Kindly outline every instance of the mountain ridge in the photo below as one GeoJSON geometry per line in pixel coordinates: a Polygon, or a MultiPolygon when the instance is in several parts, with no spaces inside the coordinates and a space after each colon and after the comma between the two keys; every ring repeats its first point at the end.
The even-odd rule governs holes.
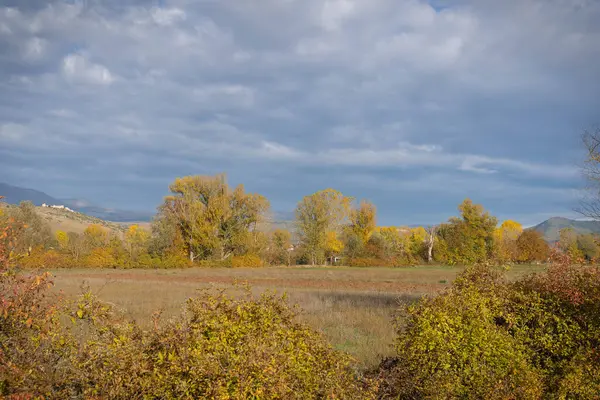
{"type": "Polygon", "coordinates": [[[38,190],[20,187],[4,183],[0,183],[0,195],[5,196],[4,201],[9,204],[18,204],[22,201],[31,201],[35,206],[40,206],[44,203],[50,205],[64,205],[78,212],[97,218],[108,221],[117,222],[150,222],[154,216],[154,212],[135,211],[106,208],[92,204],[86,200],[78,199],[59,199],[38,190]]]}

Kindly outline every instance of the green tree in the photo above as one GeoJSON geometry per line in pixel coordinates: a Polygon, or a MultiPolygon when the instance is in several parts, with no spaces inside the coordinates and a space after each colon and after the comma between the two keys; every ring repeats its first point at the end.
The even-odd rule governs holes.
{"type": "Polygon", "coordinates": [[[481,205],[475,204],[468,198],[458,207],[461,214],[460,218],[454,217],[450,219],[448,224],[444,224],[438,232],[447,245],[447,252],[448,262],[455,264],[464,264],[468,265],[483,262],[491,258],[494,253],[494,233],[497,223],[497,219],[489,214],[481,205]]]}
{"type": "Polygon", "coordinates": [[[340,232],[342,226],[347,223],[350,212],[350,206],[352,198],[344,196],[341,192],[333,189],[326,189],[305,197],[300,201],[296,209],[296,222],[299,237],[309,261],[313,265],[324,262],[327,243],[327,232],[340,232]]]}

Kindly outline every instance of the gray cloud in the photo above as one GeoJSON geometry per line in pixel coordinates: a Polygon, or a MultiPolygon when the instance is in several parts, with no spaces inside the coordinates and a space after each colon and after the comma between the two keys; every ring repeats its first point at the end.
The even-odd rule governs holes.
{"type": "Polygon", "coordinates": [[[228,171],[231,179],[269,196],[275,208],[290,209],[301,196],[330,185],[379,203],[383,219],[392,223],[412,223],[450,212],[460,197],[478,196],[505,215],[567,213],[575,204],[572,193],[581,186],[576,164],[581,158],[577,134],[598,119],[600,100],[600,26],[600,3],[589,0],[490,1],[348,0],[265,1],[261,3],[175,0],[162,2],[81,0],[45,2],[32,1],[6,2],[0,9],[0,155],[1,180],[43,189],[57,196],[91,197],[110,206],[153,208],[174,176],[228,171]],[[403,192],[376,189],[398,181],[403,192]],[[362,176],[368,176],[369,185],[360,184],[362,176]],[[402,208],[393,206],[403,195],[402,208]]]}

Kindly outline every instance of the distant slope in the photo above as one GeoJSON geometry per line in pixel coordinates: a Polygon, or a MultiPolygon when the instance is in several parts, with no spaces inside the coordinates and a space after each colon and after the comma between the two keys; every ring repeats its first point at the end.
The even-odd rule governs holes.
{"type": "Polygon", "coordinates": [[[577,234],[588,234],[592,233],[596,234],[600,234],[600,221],[581,221],[558,217],[553,217],[531,228],[532,229],[541,233],[546,241],[551,242],[559,241],[559,230],[566,228],[572,228],[577,234]]]}
{"type": "Polygon", "coordinates": [[[51,205],[64,205],[69,207],[76,211],[104,220],[119,222],[134,222],[139,221],[144,222],[148,222],[152,220],[155,213],[114,209],[105,208],[91,204],[85,200],[73,199],[57,199],[43,192],[32,189],[23,188],[10,185],[4,183],[0,183],[0,196],[5,196],[4,202],[11,204],[18,204],[23,201],[30,201],[38,207],[44,203],[51,205]]]}
{"type": "Polygon", "coordinates": [[[44,203],[49,204],[61,204],[59,200],[43,192],[31,189],[23,188],[10,185],[4,183],[0,183],[0,195],[5,197],[4,201],[10,204],[18,204],[23,201],[29,201],[38,206],[44,203]]]}

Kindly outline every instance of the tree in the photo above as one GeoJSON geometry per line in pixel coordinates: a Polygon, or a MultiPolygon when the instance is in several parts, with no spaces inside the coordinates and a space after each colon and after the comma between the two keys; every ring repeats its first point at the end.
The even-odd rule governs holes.
{"type": "Polygon", "coordinates": [[[425,244],[427,252],[427,263],[431,263],[433,259],[433,250],[436,239],[437,226],[429,226],[426,230],[427,235],[425,239],[425,244]]]}
{"type": "Polygon", "coordinates": [[[350,217],[350,228],[362,242],[363,244],[367,243],[376,226],[376,207],[370,202],[363,200],[357,209],[351,210],[350,217]]]}
{"type": "Polygon", "coordinates": [[[248,233],[256,231],[257,225],[264,220],[269,204],[265,197],[255,194],[250,194],[245,192],[243,185],[238,186],[232,190],[228,185],[224,174],[213,176],[189,176],[175,179],[169,188],[172,194],[166,197],[158,212],[162,215],[158,218],[166,223],[174,224],[183,241],[186,250],[191,261],[200,258],[217,258],[222,260],[234,254],[247,252],[248,233]]]}
{"type": "Polygon", "coordinates": [[[98,248],[103,248],[108,245],[109,237],[108,231],[101,225],[97,224],[91,224],[86,227],[83,234],[84,238],[84,242],[87,248],[91,250],[98,248]]]}
{"type": "Polygon", "coordinates": [[[330,259],[330,263],[333,265],[335,257],[340,254],[343,250],[344,246],[343,242],[338,239],[336,231],[328,231],[326,237],[325,250],[326,258],[330,259]]]}
{"type": "Polygon", "coordinates": [[[495,230],[494,234],[496,251],[496,255],[499,261],[502,262],[514,261],[518,258],[517,240],[523,231],[522,225],[516,221],[510,220],[505,220],[500,227],[495,230]]]}
{"type": "Polygon", "coordinates": [[[559,231],[559,247],[563,253],[568,254],[573,260],[577,260],[583,257],[583,255],[578,246],[578,237],[575,231],[571,228],[564,228],[559,231]]]}
{"type": "Polygon", "coordinates": [[[534,230],[524,230],[518,238],[516,243],[517,247],[517,260],[524,263],[539,262],[544,262],[548,258],[549,252],[549,247],[540,233],[534,230]]]}
{"type": "Polygon", "coordinates": [[[600,126],[584,131],[582,137],[582,141],[587,152],[587,156],[583,168],[583,172],[588,182],[588,194],[585,199],[581,201],[580,207],[578,211],[585,216],[592,218],[596,220],[600,220],[600,126]]]}
{"type": "Polygon", "coordinates": [[[327,242],[327,232],[335,231],[337,234],[340,230],[342,225],[347,222],[350,211],[351,198],[345,196],[339,191],[332,189],[326,189],[304,197],[299,203],[296,209],[296,222],[299,237],[310,263],[314,265],[318,262],[324,261],[327,242]]]}
{"type": "Polygon", "coordinates": [[[577,240],[577,246],[579,250],[583,256],[588,262],[592,262],[596,260],[600,255],[600,248],[598,245],[597,238],[592,234],[587,234],[583,235],[578,235],[577,240]]]}
{"type": "Polygon", "coordinates": [[[11,250],[19,254],[24,254],[31,255],[34,248],[40,247],[44,248],[50,245],[53,238],[49,224],[38,215],[34,205],[28,201],[22,201],[17,208],[11,210],[8,217],[14,219],[15,232],[14,232],[16,239],[11,250]]]}
{"type": "Polygon", "coordinates": [[[290,257],[291,239],[291,235],[289,231],[282,229],[278,229],[272,232],[270,240],[271,254],[271,262],[278,264],[285,264],[290,265],[291,263],[290,257]]]}
{"type": "Polygon", "coordinates": [[[134,224],[129,227],[124,236],[124,240],[125,246],[129,255],[133,261],[137,261],[138,257],[144,252],[146,251],[149,238],[149,233],[138,225],[134,224]]]}
{"type": "Polygon", "coordinates": [[[461,214],[460,218],[454,217],[450,219],[448,224],[444,224],[440,229],[440,235],[447,245],[447,252],[448,262],[455,264],[473,264],[483,262],[487,260],[493,255],[494,241],[494,231],[497,224],[497,219],[484,210],[481,205],[475,204],[468,198],[458,207],[461,214]]]}
{"type": "Polygon", "coordinates": [[[64,251],[68,249],[69,245],[69,235],[65,232],[60,230],[55,232],[55,238],[57,242],[60,249],[64,251]]]}

